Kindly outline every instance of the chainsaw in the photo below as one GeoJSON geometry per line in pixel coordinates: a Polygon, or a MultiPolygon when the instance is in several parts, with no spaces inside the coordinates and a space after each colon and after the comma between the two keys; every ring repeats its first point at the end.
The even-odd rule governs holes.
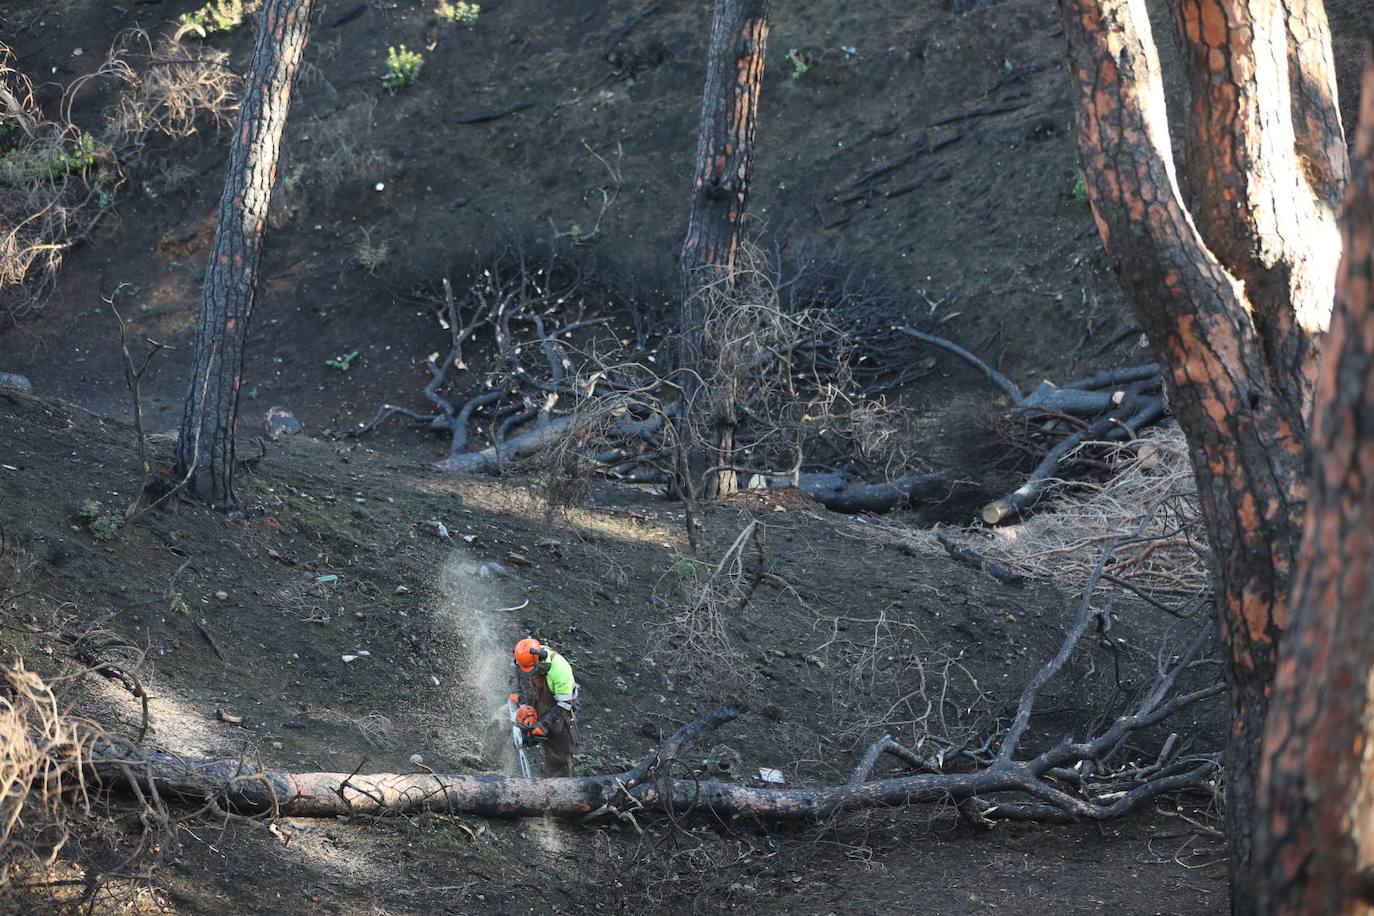
{"type": "MultiPolygon", "coordinates": [[[[525,750],[525,741],[522,726],[532,724],[537,721],[537,713],[533,707],[519,704],[519,694],[512,692],[509,696],[508,706],[512,727],[513,744],[517,753],[522,775],[526,778],[532,778],[532,773],[525,750]]],[[[544,737],[543,729],[536,728],[530,734],[536,737],[544,737]]]]}

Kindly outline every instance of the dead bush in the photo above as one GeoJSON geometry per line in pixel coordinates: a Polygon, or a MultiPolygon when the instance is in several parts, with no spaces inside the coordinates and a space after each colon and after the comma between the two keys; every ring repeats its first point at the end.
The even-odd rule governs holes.
{"type": "Polygon", "coordinates": [[[305,170],[312,189],[317,187],[326,201],[332,201],[343,188],[361,181],[373,181],[390,170],[392,162],[388,154],[374,144],[358,141],[359,133],[365,137],[372,132],[375,100],[370,99],[365,102],[360,115],[355,116],[355,127],[334,122],[339,119],[317,121],[313,127],[312,156],[305,170]],[[356,128],[356,121],[361,121],[365,128],[360,131],[356,128]]]}
{"type": "Polygon", "coordinates": [[[0,909],[9,912],[29,911],[44,898],[46,886],[60,869],[58,860],[73,834],[74,822],[90,819],[93,801],[81,768],[96,732],[86,723],[70,717],[46,682],[19,662],[5,672],[0,698],[0,909]]]}
{"type": "MultiPolygon", "coordinates": [[[[1207,548],[1186,441],[1177,427],[1147,429],[1138,439],[1125,443],[1086,443],[1079,449],[1109,469],[1101,482],[1062,483],[1034,516],[1013,526],[942,531],[945,536],[1022,575],[1056,581],[1073,588],[1087,581],[1092,572],[1094,552],[1128,532],[1137,532],[1117,549],[1104,579],[1105,587],[1130,590],[1153,602],[1190,602],[1211,590],[1207,548]]],[[[868,529],[924,555],[942,555],[945,551],[935,532],[886,524],[868,529]]]]}
{"type": "Polygon", "coordinates": [[[184,140],[198,133],[203,126],[218,128],[230,126],[237,111],[241,79],[228,66],[228,53],[203,44],[184,45],[166,36],[156,42],[142,29],[132,29],[118,35],[102,67],[88,79],[112,81],[120,87],[105,124],[107,141],[127,166],[141,161],[150,138],[157,136],[184,140]]]}
{"type": "Polygon", "coordinates": [[[73,656],[85,659],[71,672],[47,679],[26,667],[21,658],[5,665],[0,682],[0,912],[49,913],[89,912],[103,913],[159,910],[163,904],[153,883],[154,870],[167,854],[176,853],[180,823],[211,813],[226,817],[214,802],[182,819],[174,818],[155,788],[134,776],[135,762],[121,768],[130,794],[111,795],[109,784],[97,774],[96,760],[114,748],[135,746],[106,733],[98,724],[75,714],[69,701],[84,680],[93,676],[128,681],[133,667],[123,668],[98,659],[104,631],[93,631],[73,640],[73,656]]]}
{"type": "Polygon", "coordinates": [[[918,627],[879,610],[873,617],[823,616],[816,627],[826,637],[810,658],[821,661],[834,672],[831,696],[836,737],[851,749],[883,729],[921,753],[939,753],[925,747],[932,735],[955,744],[972,736],[975,722],[986,712],[989,699],[976,676],[957,653],[932,645],[918,627]]]}
{"type": "Polygon", "coordinates": [[[60,124],[45,119],[35,100],[29,80],[13,66],[14,58],[9,48],[0,43],[0,182],[0,315],[17,320],[38,306],[50,289],[65,252],[90,232],[99,216],[112,202],[114,190],[122,179],[106,144],[70,123],[60,124]]]}
{"type": "Polygon", "coordinates": [[[671,611],[666,623],[651,625],[660,631],[654,643],[666,649],[650,657],[667,671],[692,681],[713,699],[737,696],[752,684],[756,676],[747,658],[735,646],[730,634],[730,623],[744,611],[766,574],[760,524],[751,518],[714,563],[676,555],[659,586],[671,611]]]}
{"type": "Polygon", "coordinates": [[[914,461],[916,424],[905,410],[889,402],[869,378],[859,379],[855,364],[874,360],[857,329],[855,312],[872,306],[842,292],[830,297],[817,292],[806,298],[782,293],[777,259],[752,242],[741,246],[736,273],[704,288],[706,335],[712,343],[697,371],[701,377],[700,402],[689,410],[694,441],[719,443],[718,463],[758,475],[800,474],[803,469],[881,478],[905,473],[914,461]]]}
{"type": "Polygon", "coordinates": [[[10,49],[0,43],[0,315],[16,321],[39,307],[52,288],[65,253],[86,238],[113,203],[128,170],[143,166],[149,141],[154,135],[180,140],[195,134],[201,124],[226,125],[235,112],[238,78],[226,68],[226,54],[206,47],[187,48],[165,41],[156,48],[146,32],[133,30],[119,34],[100,68],[66,86],[54,120],[48,118],[36,102],[29,79],[17,69],[10,49]],[[100,124],[87,128],[76,125],[72,113],[75,99],[85,87],[95,84],[115,98],[100,124]]]}

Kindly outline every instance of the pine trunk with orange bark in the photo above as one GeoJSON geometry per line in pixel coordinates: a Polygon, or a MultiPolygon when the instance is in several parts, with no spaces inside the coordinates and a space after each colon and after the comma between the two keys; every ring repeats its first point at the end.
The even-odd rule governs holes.
{"type": "Polygon", "coordinates": [[[1374,407],[1374,56],[1372,52],[1364,77],[1352,192],[1345,214],[1345,255],[1337,287],[1336,306],[1317,388],[1312,441],[1313,467],[1302,548],[1299,554],[1291,622],[1283,644],[1269,712],[1260,777],[1259,816],[1256,827],[1255,873],[1260,883],[1259,912],[1266,914],[1374,914],[1374,697],[1370,691],[1374,661],[1374,407]]]}
{"type": "Polygon", "coordinates": [[[708,319],[711,297],[733,285],[752,169],[755,126],[767,44],[769,0],[717,0],[712,24],[689,225],[681,255],[682,282],[678,368],[686,408],[682,425],[687,445],[687,492],[712,497],[733,493],[738,483],[732,469],[735,392],[710,390],[713,347],[708,319]]]}
{"type": "Polygon", "coordinates": [[[192,374],[178,442],[178,468],[196,498],[225,508],[237,505],[232,483],[235,460],[234,438],[245,345],[254,299],[266,220],[294,83],[306,42],[313,0],[266,0],[237,121],[231,141],[227,176],[219,207],[219,217],[203,288],[203,300],[199,315],[192,374]]]}
{"type": "Polygon", "coordinates": [[[1317,350],[1330,312],[1339,247],[1335,213],[1346,175],[1345,147],[1337,112],[1329,36],[1320,3],[1293,0],[1171,0],[1187,68],[1192,104],[1186,130],[1186,200],[1173,162],[1160,69],[1144,0],[1061,0],[1072,80],[1078,93],[1078,138],[1090,203],[1118,277],[1163,367],[1172,409],[1187,435],[1213,555],[1217,609],[1233,718],[1226,754],[1229,844],[1234,910],[1248,913],[1253,907],[1251,841],[1259,753],[1280,635],[1285,625],[1305,495],[1306,427],[1317,350]]]}

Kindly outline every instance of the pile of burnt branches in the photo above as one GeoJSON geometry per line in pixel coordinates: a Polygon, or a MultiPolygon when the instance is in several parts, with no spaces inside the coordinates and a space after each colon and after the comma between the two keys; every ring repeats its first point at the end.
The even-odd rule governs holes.
{"type": "Polygon", "coordinates": [[[920,529],[894,524],[854,526],[847,532],[858,538],[893,544],[907,552],[928,556],[951,555],[1013,585],[1021,578],[1036,578],[1078,588],[1092,575],[1094,556],[1102,547],[1132,530],[1138,533],[1119,545],[1103,577],[1107,588],[1131,593],[1175,617],[1211,590],[1210,557],[1186,441],[1176,425],[1147,430],[1137,439],[1124,443],[1086,443],[1080,448],[1093,450],[1111,469],[1104,478],[1077,481],[1053,491],[1028,520],[1008,528],[920,529]]]}
{"type": "Polygon", "coordinates": [[[953,353],[974,367],[1005,392],[1011,403],[1011,421],[1019,425],[1018,438],[1031,443],[1040,460],[1023,485],[1011,493],[987,503],[980,512],[985,524],[994,525],[1021,518],[1021,514],[1035,504],[1077,462],[1089,457],[1082,447],[1087,443],[1114,443],[1135,439],[1143,429],[1163,419],[1166,409],[1160,365],[1154,362],[1112,370],[1096,372],[1058,386],[1045,380],[1027,395],[1005,375],[964,348],[948,340],[905,326],[900,331],[909,337],[953,353]]]}
{"type": "Polygon", "coordinates": [[[1213,648],[1214,628],[1208,596],[1201,590],[1177,610],[1150,600],[1131,613],[1169,612],[1168,623],[1153,650],[1121,636],[1114,624],[1120,595],[1111,571],[1138,557],[1140,548],[1155,542],[1160,527],[1169,525],[1173,509],[1167,496],[1098,550],[1059,650],[1031,674],[1018,694],[996,700],[969,670],[961,656],[927,644],[917,628],[880,614],[875,618],[833,617],[830,636],[818,650],[837,673],[834,694],[837,737],[853,742],[863,733],[885,732],[869,749],[854,778],[868,781],[875,763],[886,754],[917,770],[999,787],[964,793],[978,799],[959,810],[967,816],[1057,820],[1116,816],[1160,790],[1213,786],[1218,770],[1220,736],[1161,728],[1171,715],[1219,696],[1224,690],[1213,648]],[[1043,717],[1051,712],[1076,717],[1078,733],[1055,741],[1043,717]],[[1013,772],[1022,774],[1020,784],[1001,780],[1013,772]]]}
{"type": "MultiPolygon", "coordinates": [[[[525,460],[564,474],[593,473],[627,481],[663,483],[673,480],[682,460],[682,389],[666,358],[671,342],[644,304],[618,296],[581,261],[552,246],[538,252],[514,242],[494,256],[458,290],[445,278],[440,292],[416,295],[429,304],[446,335],[445,346],[426,357],[425,408],[388,403],[350,435],[367,434],[392,417],[408,418],[448,437],[448,454],[437,466],[453,473],[500,473],[525,460]]],[[[807,284],[807,268],[793,268],[779,250],[772,258],[751,248],[733,285],[709,292],[711,333],[722,343],[709,365],[698,367],[705,393],[733,390],[733,449],[721,459],[756,487],[800,486],[835,508],[884,510],[911,498],[943,495],[942,476],[912,474],[911,422],[885,395],[922,373],[917,344],[894,329],[895,301],[875,295],[863,284],[843,275],[807,284]]]]}
{"type": "Polygon", "coordinates": [[[515,243],[491,258],[464,289],[456,293],[446,276],[440,297],[421,291],[415,298],[430,305],[447,338],[445,349],[430,354],[424,361],[430,377],[423,390],[427,410],[385,403],[371,420],[350,434],[363,436],[394,416],[403,416],[448,436],[448,455],[437,465],[444,470],[479,473],[500,471],[513,461],[552,446],[572,430],[589,395],[625,382],[638,360],[653,361],[659,342],[644,323],[634,320],[625,368],[617,376],[582,380],[575,355],[591,343],[593,329],[624,333],[592,285],[584,265],[551,249],[541,255],[515,243]],[[474,387],[471,359],[479,364],[481,384],[474,387]]]}

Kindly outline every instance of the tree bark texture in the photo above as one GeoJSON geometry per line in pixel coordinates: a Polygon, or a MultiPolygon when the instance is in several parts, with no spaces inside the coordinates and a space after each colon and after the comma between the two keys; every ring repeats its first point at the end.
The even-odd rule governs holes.
{"type": "Polygon", "coordinates": [[[1336,306],[1317,388],[1313,438],[1313,474],[1294,591],[1292,620],[1282,647],[1266,731],[1256,838],[1256,874],[1261,882],[1259,913],[1272,914],[1374,914],[1374,693],[1374,588],[1374,346],[1374,56],[1372,52],[1364,76],[1352,191],[1345,213],[1345,256],[1337,284],[1336,306]]]}
{"type": "Polygon", "coordinates": [[[266,0],[260,19],[258,34],[231,143],[226,180],[219,207],[219,217],[203,287],[203,299],[198,321],[192,374],[178,442],[178,464],[192,494],[200,500],[225,507],[234,507],[233,474],[235,459],[234,436],[247,330],[253,307],[266,220],[294,83],[306,42],[313,0],[266,0]]]}
{"type": "Polygon", "coordinates": [[[1329,321],[1340,254],[1338,212],[1348,173],[1345,142],[1336,101],[1335,69],[1326,17],[1320,0],[1170,0],[1190,87],[1191,104],[1186,132],[1187,203],[1203,240],[1225,269],[1244,284],[1261,346],[1275,369],[1274,380],[1284,397],[1310,404],[1319,338],[1329,321]]]}
{"type": "Polygon", "coordinates": [[[732,464],[735,394],[731,391],[702,391],[702,384],[715,347],[707,320],[712,288],[733,285],[753,163],[755,124],[767,46],[769,0],[716,0],[708,53],[707,77],[703,94],[689,224],[681,255],[682,284],[678,359],[685,404],[683,429],[688,431],[688,471],[693,492],[705,480],[705,496],[725,495],[737,489],[736,474],[726,469],[707,474],[708,468],[732,464]],[[714,441],[709,447],[690,432],[694,423],[706,426],[714,441]]]}
{"type": "MultiPolygon", "coordinates": [[[[1194,151],[1188,165],[1205,171],[1191,176],[1194,188],[1213,183],[1231,187],[1229,202],[1247,213],[1196,220],[1183,203],[1168,137],[1163,85],[1144,0],[1060,0],[1068,42],[1071,79],[1078,93],[1077,130],[1090,203],[1113,266],[1163,369],[1172,408],[1187,436],[1213,555],[1220,632],[1233,716],[1227,751],[1228,836],[1234,909],[1245,913],[1252,907],[1251,822],[1261,739],[1279,637],[1288,617],[1288,600],[1305,496],[1306,421],[1303,370],[1313,356],[1309,328],[1324,323],[1252,296],[1248,276],[1269,282],[1253,265],[1238,276],[1213,252],[1212,242],[1237,260],[1250,238],[1262,267],[1271,233],[1280,231],[1259,203],[1238,203],[1278,180],[1252,174],[1262,165],[1254,158],[1283,143],[1282,123],[1295,123],[1276,114],[1263,115],[1248,94],[1273,89],[1288,104],[1306,103],[1270,72],[1262,80],[1250,71],[1286,67],[1287,55],[1271,48],[1260,56],[1252,46],[1257,29],[1238,23],[1264,21],[1268,30],[1285,9],[1277,0],[1218,3],[1175,0],[1186,41],[1207,44],[1207,74],[1194,73],[1197,91],[1207,93],[1206,105],[1230,105],[1232,127],[1224,119],[1193,127],[1225,148],[1245,132],[1246,151],[1194,151]],[[1251,134],[1271,131],[1281,136],[1257,141],[1251,134]]],[[[1286,281],[1297,272],[1310,284],[1313,259],[1300,268],[1283,266],[1284,245],[1274,242],[1273,270],[1286,281]]],[[[1325,229],[1318,221],[1306,232],[1298,222],[1286,245],[1321,244],[1325,229]]],[[[1299,132],[1307,143],[1328,111],[1308,117],[1299,111],[1300,130],[1289,127],[1287,143],[1299,132]]],[[[1312,9],[1295,1],[1304,28],[1315,28],[1312,9]]],[[[1314,184],[1306,180],[1283,193],[1312,195],[1314,184]]],[[[1320,312],[1320,295],[1311,292],[1309,311],[1320,312]]],[[[1292,17],[1278,20],[1278,42],[1292,17]]],[[[1229,205],[1225,190],[1216,208],[1229,205]]],[[[1193,120],[1215,117],[1203,110],[1193,120]]]]}

